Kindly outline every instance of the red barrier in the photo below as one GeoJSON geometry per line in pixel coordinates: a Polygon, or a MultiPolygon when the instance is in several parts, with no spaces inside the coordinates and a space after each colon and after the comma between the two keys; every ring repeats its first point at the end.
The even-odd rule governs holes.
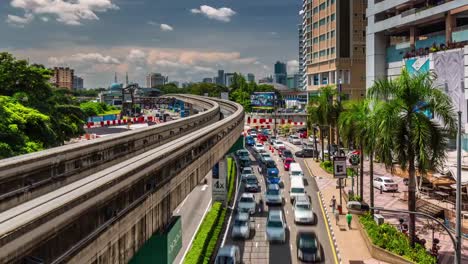
{"type": "Polygon", "coordinates": [[[116,125],[116,120],[113,120],[112,124],[113,122],[113,125],[116,125]]]}
{"type": "Polygon", "coordinates": [[[251,117],[249,117],[251,116],[247,117],[247,123],[250,124],[251,122],[251,117]]]}
{"type": "Polygon", "coordinates": [[[118,122],[119,126],[120,124],[121,126],[122,120],[119,119],[118,122]]]}
{"type": "Polygon", "coordinates": [[[103,128],[104,125],[104,121],[101,121],[100,124],[103,128]]]}

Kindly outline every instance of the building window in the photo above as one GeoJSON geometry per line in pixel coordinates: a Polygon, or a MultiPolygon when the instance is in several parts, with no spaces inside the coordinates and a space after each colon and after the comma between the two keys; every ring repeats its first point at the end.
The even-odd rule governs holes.
{"type": "Polygon", "coordinates": [[[332,30],[330,33],[330,38],[334,38],[335,36],[335,30],[332,30]]]}
{"type": "Polygon", "coordinates": [[[330,82],[331,84],[335,84],[336,83],[335,80],[335,76],[336,72],[335,71],[331,71],[330,74],[330,82]]]}
{"type": "Polygon", "coordinates": [[[335,47],[333,47],[330,49],[330,53],[333,54],[335,53],[335,47]]]}
{"type": "Polygon", "coordinates": [[[363,37],[366,37],[366,31],[364,29],[362,32],[363,37]]]}
{"type": "Polygon", "coordinates": [[[318,11],[318,7],[315,7],[313,10],[313,14],[316,14],[318,11]]]}
{"type": "Polygon", "coordinates": [[[314,60],[315,59],[318,58],[318,52],[314,52],[313,55],[314,60]]]}
{"type": "Polygon", "coordinates": [[[326,52],[326,50],[321,50],[319,53],[319,55],[320,57],[325,56],[326,52]]]}
{"type": "Polygon", "coordinates": [[[313,77],[313,85],[319,85],[319,75],[318,74],[314,74],[313,77]]]}
{"type": "Polygon", "coordinates": [[[323,34],[319,36],[319,40],[322,41],[324,41],[326,39],[326,35],[324,34],[323,34]]]}
{"type": "Polygon", "coordinates": [[[345,84],[349,84],[350,82],[350,71],[348,70],[344,70],[343,73],[344,77],[343,75],[343,83],[345,84]]]}
{"type": "Polygon", "coordinates": [[[324,85],[328,85],[329,73],[330,72],[325,72],[321,74],[322,76],[321,84],[324,85]]]}
{"type": "Polygon", "coordinates": [[[314,23],[313,24],[313,28],[317,28],[318,27],[318,23],[316,22],[314,23]]]}
{"type": "Polygon", "coordinates": [[[331,4],[334,4],[335,2],[335,0],[331,0],[331,4]]]}
{"type": "Polygon", "coordinates": [[[327,48],[326,52],[328,57],[329,54],[330,56],[330,49],[327,48]]]}
{"type": "Polygon", "coordinates": [[[321,19],[319,22],[320,27],[321,26],[326,24],[326,23],[325,19],[321,19]]]}
{"type": "Polygon", "coordinates": [[[313,43],[318,43],[318,37],[316,37],[313,39],[313,43]]]}
{"type": "Polygon", "coordinates": [[[325,10],[326,6],[326,3],[323,3],[319,5],[319,9],[321,10],[325,10]]]}
{"type": "Polygon", "coordinates": [[[330,16],[330,20],[333,21],[335,20],[335,14],[331,14],[330,16]]]}
{"type": "Polygon", "coordinates": [[[328,40],[330,37],[330,35],[328,31],[326,34],[326,39],[328,40]]]}

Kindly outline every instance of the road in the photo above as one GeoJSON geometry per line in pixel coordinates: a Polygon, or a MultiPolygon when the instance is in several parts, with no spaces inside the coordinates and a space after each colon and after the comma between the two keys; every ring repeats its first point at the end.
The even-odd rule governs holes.
{"type": "MultiPolygon", "coordinates": [[[[316,225],[296,225],[294,222],[294,217],[288,191],[290,186],[290,182],[288,172],[284,171],[283,164],[276,152],[273,154],[267,150],[276,162],[284,185],[283,191],[284,203],[283,207],[275,206],[275,208],[281,208],[286,218],[287,226],[287,240],[285,244],[270,244],[266,239],[266,220],[269,207],[264,202],[264,192],[266,189],[265,178],[258,173],[258,165],[252,154],[254,150],[250,148],[252,163],[258,179],[261,185],[262,191],[255,194],[257,203],[257,211],[253,216],[253,221],[252,226],[255,231],[251,238],[245,241],[231,239],[232,221],[228,231],[226,245],[235,245],[239,246],[244,263],[276,263],[280,264],[287,263],[301,263],[297,259],[296,236],[299,231],[314,231],[322,245],[324,251],[325,259],[324,263],[337,263],[331,243],[328,231],[324,219],[317,195],[318,189],[317,185],[313,177],[301,158],[296,158],[296,160],[301,166],[305,175],[305,186],[307,193],[311,198],[314,213],[318,220],[316,225]]],[[[287,143],[283,140],[289,149],[294,152],[301,148],[287,143]]],[[[240,192],[244,191],[241,185],[240,192]]],[[[268,143],[265,148],[268,149],[268,143]]]]}
{"type": "Polygon", "coordinates": [[[184,258],[196,232],[206,212],[210,208],[212,192],[211,191],[211,172],[206,175],[207,182],[206,186],[205,184],[197,186],[176,209],[173,213],[182,217],[182,247],[178,254],[173,263],[177,264],[182,263],[183,259],[184,258]]]}

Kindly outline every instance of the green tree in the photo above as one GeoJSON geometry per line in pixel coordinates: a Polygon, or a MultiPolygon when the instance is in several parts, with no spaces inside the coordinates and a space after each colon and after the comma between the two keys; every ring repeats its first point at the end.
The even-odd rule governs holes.
{"type": "MultiPolygon", "coordinates": [[[[385,104],[380,111],[380,121],[378,125],[381,136],[378,151],[379,156],[388,167],[392,168],[393,160],[397,160],[403,170],[407,170],[409,175],[408,198],[408,211],[416,211],[416,169],[423,175],[429,170],[441,166],[446,156],[446,151],[449,134],[454,132],[456,124],[454,107],[449,96],[434,86],[435,76],[431,73],[423,73],[415,75],[411,75],[404,69],[396,80],[379,80],[367,91],[370,98],[384,100],[385,104]],[[422,110],[430,110],[440,121],[432,120],[422,110]]],[[[409,224],[411,244],[414,247],[415,237],[415,215],[411,214],[409,224]]]]}

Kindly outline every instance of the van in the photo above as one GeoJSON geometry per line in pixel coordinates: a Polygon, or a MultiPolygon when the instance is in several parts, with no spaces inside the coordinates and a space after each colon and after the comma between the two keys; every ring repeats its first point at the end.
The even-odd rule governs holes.
{"type": "Polygon", "coordinates": [[[291,177],[291,184],[289,192],[290,194],[290,199],[291,203],[293,203],[296,197],[303,195],[307,194],[306,193],[303,182],[303,177],[291,177]]]}
{"type": "Polygon", "coordinates": [[[304,175],[304,174],[299,163],[291,163],[290,166],[289,173],[290,177],[301,177],[301,179],[304,175]]]}
{"type": "Polygon", "coordinates": [[[215,264],[240,264],[241,262],[240,250],[238,246],[232,245],[227,245],[219,249],[218,253],[215,260],[215,264]]]}

